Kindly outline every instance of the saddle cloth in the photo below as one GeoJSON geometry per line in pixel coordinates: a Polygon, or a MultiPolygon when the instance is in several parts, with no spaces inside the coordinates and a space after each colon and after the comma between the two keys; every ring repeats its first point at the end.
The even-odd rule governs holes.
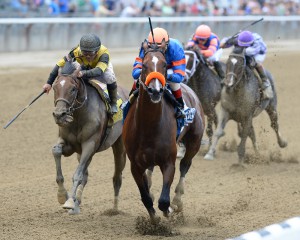
{"type": "MultiPolygon", "coordinates": [[[[107,85],[95,79],[93,79],[88,82],[98,91],[98,92],[101,98],[105,104],[107,112],[110,113],[110,108],[111,108],[109,103],[110,101],[107,89],[107,85]]],[[[115,123],[123,119],[123,112],[121,108],[119,107],[118,110],[118,112],[112,115],[111,114],[107,114],[109,115],[108,127],[110,127],[115,123]]],[[[118,96],[117,105],[118,106],[120,106],[123,104],[123,100],[119,97],[118,96]]]]}

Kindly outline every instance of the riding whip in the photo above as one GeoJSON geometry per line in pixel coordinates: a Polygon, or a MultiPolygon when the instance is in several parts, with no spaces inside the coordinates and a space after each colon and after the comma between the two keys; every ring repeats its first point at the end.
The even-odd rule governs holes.
{"type": "Polygon", "coordinates": [[[154,35],[151,19],[150,16],[147,18],[149,19],[149,23],[152,36],[153,40],[153,44],[154,42],[155,44],[154,35]]]}
{"type": "Polygon", "coordinates": [[[261,19],[255,21],[241,29],[231,37],[227,40],[227,41],[232,39],[236,37],[239,33],[252,26],[259,22],[260,22],[265,18],[261,18],[261,19]]]}
{"type": "Polygon", "coordinates": [[[25,110],[39,98],[47,91],[45,90],[44,89],[42,93],[41,93],[30,102],[25,108],[21,111],[11,120],[4,126],[4,130],[5,129],[20,116],[25,110]]]}

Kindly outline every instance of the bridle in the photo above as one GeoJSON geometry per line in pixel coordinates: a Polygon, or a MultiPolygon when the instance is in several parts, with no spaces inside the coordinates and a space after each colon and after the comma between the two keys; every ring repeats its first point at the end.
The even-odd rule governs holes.
{"type": "MultiPolygon", "coordinates": [[[[161,83],[163,87],[162,90],[164,91],[166,87],[166,83],[167,71],[165,71],[165,75],[164,75],[159,72],[150,72],[146,77],[145,82],[144,82],[140,80],[139,79],[139,83],[143,86],[144,90],[145,90],[150,93],[152,92],[152,89],[148,86],[150,82],[153,78],[157,78],[161,83]]],[[[151,52],[160,52],[163,56],[165,59],[165,52],[161,49],[157,47],[155,48],[148,48],[148,49],[144,54],[143,62],[144,64],[144,60],[147,54],[151,52]]],[[[166,66],[165,68],[167,68],[166,66]]]]}
{"type": "MultiPolygon", "coordinates": [[[[232,71],[230,71],[226,73],[226,77],[229,76],[229,77],[232,76],[236,79],[238,80],[234,83],[233,88],[238,85],[238,84],[241,80],[243,76],[245,73],[244,69],[243,72],[240,76],[239,78],[238,75],[232,71]]],[[[244,54],[241,54],[231,53],[229,57],[230,59],[232,56],[238,58],[243,59],[243,66],[242,64],[243,70],[246,66],[246,60],[244,56],[244,54]]]]}
{"type": "Polygon", "coordinates": [[[54,103],[55,107],[59,101],[61,101],[67,103],[68,106],[70,106],[67,110],[67,114],[72,116],[75,110],[80,109],[84,105],[87,100],[87,91],[85,82],[80,78],[80,79],[68,74],[61,74],[61,76],[66,76],[70,77],[75,81],[76,85],[76,92],[75,96],[71,102],[64,98],[57,98],[54,103]],[[85,100],[81,101],[78,100],[79,96],[79,82],[80,80],[84,87],[84,99],[85,100]]]}

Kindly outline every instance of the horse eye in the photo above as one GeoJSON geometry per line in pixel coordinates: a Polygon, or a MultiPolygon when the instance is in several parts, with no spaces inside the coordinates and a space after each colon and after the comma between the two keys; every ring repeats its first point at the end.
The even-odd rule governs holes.
{"type": "Polygon", "coordinates": [[[73,95],[75,93],[77,89],[75,88],[77,87],[72,87],[71,92],[73,95]]]}

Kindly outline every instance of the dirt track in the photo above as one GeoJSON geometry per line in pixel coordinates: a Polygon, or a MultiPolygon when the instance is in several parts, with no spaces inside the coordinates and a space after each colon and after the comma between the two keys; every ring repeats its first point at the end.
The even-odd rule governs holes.
{"type": "MultiPolygon", "coordinates": [[[[219,240],[231,237],[281,221],[294,216],[300,216],[300,202],[299,129],[300,110],[299,105],[299,58],[300,50],[298,45],[296,51],[271,49],[265,64],[275,77],[278,94],[279,125],[282,134],[289,142],[287,149],[279,149],[266,113],[261,114],[254,122],[261,157],[257,159],[243,171],[232,170],[230,166],[238,161],[236,152],[218,150],[216,161],[205,161],[202,156],[206,149],[204,146],[195,159],[186,179],[186,190],[183,198],[184,204],[183,215],[176,216],[172,222],[172,229],[175,234],[168,239],[184,239],[219,240]]],[[[0,239],[37,239],[87,239],[91,240],[102,239],[162,239],[162,236],[141,236],[141,222],[139,216],[147,217],[146,211],[140,200],[139,192],[130,173],[128,160],[125,169],[120,197],[120,215],[111,215],[109,211],[113,205],[113,189],[112,184],[113,166],[112,151],[110,150],[97,154],[90,165],[90,177],[84,192],[80,215],[69,215],[58,203],[56,198],[57,186],[55,180],[55,166],[51,151],[57,136],[57,127],[52,119],[53,101],[53,92],[47,96],[43,96],[28,109],[10,126],[6,130],[0,129],[0,170],[1,211],[0,218],[0,239]]],[[[1,62],[0,71],[1,84],[0,123],[2,127],[35,97],[39,92],[57,58],[49,57],[43,64],[35,62],[36,67],[28,68],[29,54],[23,54],[22,60],[15,67],[1,62]]],[[[130,89],[132,81],[130,76],[133,52],[128,60],[116,61],[115,68],[119,83],[130,89]]],[[[63,159],[63,170],[67,188],[71,187],[71,179],[77,165],[76,156],[63,159]]],[[[234,123],[230,122],[226,129],[226,136],[220,140],[219,146],[234,139],[238,140],[234,123]]],[[[153,189],[156,198],[155,209],[161,188],[161,172],[156,168],[154,175],[153,189]]],[[[168,235],[167,231],[148,231],[153,234],[168,235]]],[[[247,144],[247,153],[253,156],[250,140],[247,144]]],[[[13,59],[13,54],[2,54],[1,58],[13,59]]],[[[172,194],[178,179],[178,172],[173,185],[172,194]]],[[[112,56],[118,57],[118,52],[114,52],[112,56]]],[[[143,230],[148,230],[145,225],[143,230]]]]}

